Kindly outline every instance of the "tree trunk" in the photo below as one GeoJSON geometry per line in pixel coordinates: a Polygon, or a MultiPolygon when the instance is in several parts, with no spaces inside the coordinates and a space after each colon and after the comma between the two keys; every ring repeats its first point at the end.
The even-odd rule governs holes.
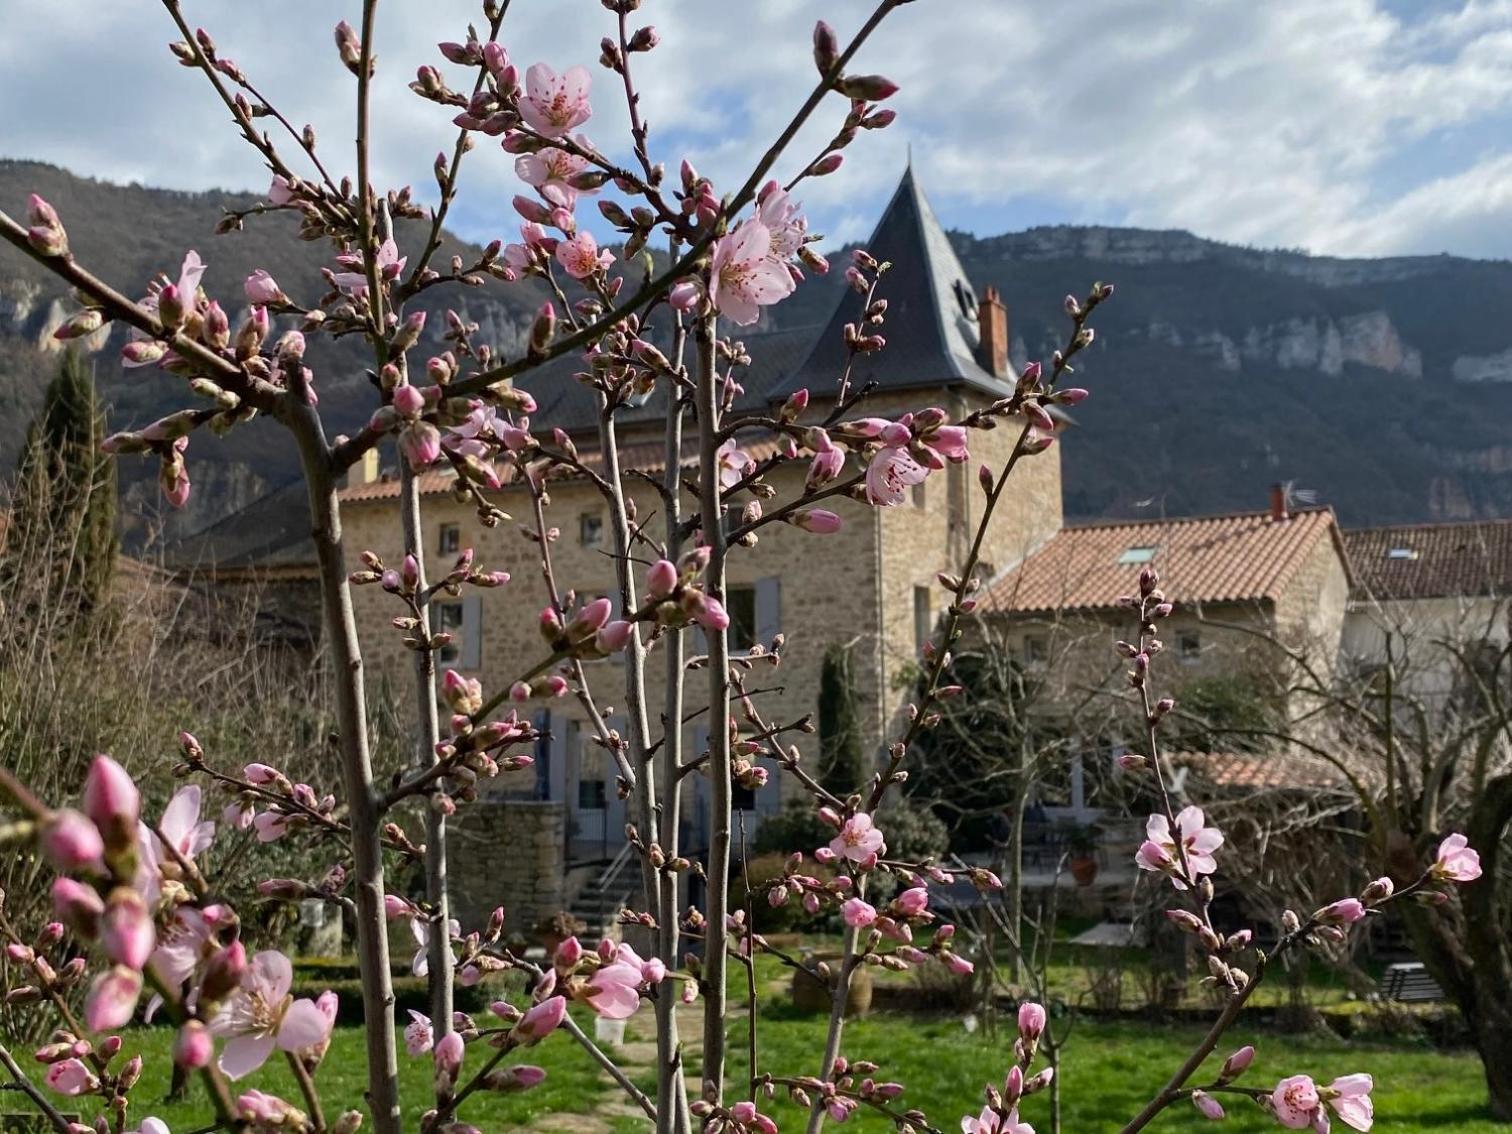
{"type": "Polygon", "coordinates": [[[352,834],[353,869],[359,961],[363,995],[368,1084],[366,1095],[375,1134],[401,1134],[393,998],[384,906],[384,868],[380,838],[381,817],[374,787],[368,736],[361,653],[353,611],[341,530],[337,485],[322,424],[311,405],[290,399],[287,423],[297,441],[308,492],[313,537],[317,553],[325,632],[330,651],[337,712],[338,738],[352,834]]]}
{"type": "MultiPolygon", "coordinates": [[[[425,803],[426,836],[425,873],[426,899],[432,918],[428,949],[430,1008],[434,1041],[438,1042],[452,1030],[454,981],[453,960],[448,929],[450,918],[447,869],[447,819],[444,812],[425,803]]],[[[417,767],[423,769],[438,762],[439,720],[435,686],[435,652],[429,649],[414,651],[416,708],[415,757],[417,767]]],[[[423,593],[427,584],[418,477],[406,461],[401,461],[400,500],[404,550],[417,561],[417,591],[423,593]]],[[[428,641],[431,631],[429,603],[420,606],[420,623],[412,636],[428,641]]]]}
{"type": "Polygon", "coordinates": [[[1464,920],[1448,915],[1448,906],[1436,909],[1404,905],[1404,917],[1420,959],[1463,1014],[1484,1067],[1491,1115],[1501,1122],[1512,1122],[1512,953],[1502,929],[1505,917],[1497,893],[1502,840],[1512,819],[1512,776],[1509,772],[1492,780],[1474,802],[1465,830],[1469,843],[1481,853],[1482,877],[1459,888],[1464,920]]]}
{"type": "MultiPolygon", "coordinates": [[[[704,1005],[703,1096],[713,1101],[722,1100],[725,1070],[726,982],[727,959],[726,952],[732,804],[729,721],[730,697],[728,631],[706,631],[708,647],[708,711],[710,808],[710,843],[705,870],[708,889],[703,964],[704,1005]]],[[[701,499],[700,514],[704,542],[711,552],[705,576],[708,595],[725,602],[726,545],[720,503],[721,484],[717,460],[720,392],[715,353],[716,319],[712,314],[701,319],[697,334],[697,384],[696,407],[699,438],[701,499]]]]}

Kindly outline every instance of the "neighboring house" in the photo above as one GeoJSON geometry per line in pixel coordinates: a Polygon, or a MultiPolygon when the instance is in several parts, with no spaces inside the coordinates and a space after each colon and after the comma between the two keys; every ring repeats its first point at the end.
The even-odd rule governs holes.
{"type": "MultiPolygon", "coordinates": [[[[757,667],[749,676],[767,719],[787,724],[817,714],[822,657],[833,643],[850,643],[866,744],[879,748],[907,697],[920,646],[935,627],[943,593],[934,576],[959,565],[973,536],[983,498],[975,482],[980,461],[1002,468],[1019,430],[1007,427],[972,434],[973,461],[933,473],[901,506],[879,510],[842,497],[827,501],[845,520],[839,533],[816,536],[781,523],[762,528],[757,544],[730,555],[727,599],[736,651],[786,636],[780,668],[757,667]]],[[[851,389],[873,382],[876,389],[854,413],[885,416],[937,403],[954,419],[1013,392],[1006,310],[991,290],[978,297],[910,171],[903,178],[866,248],[892,265],[877,293],[888,300],[887,349],[855,359],[851,389]]],[[[505,890],[524,886],[529,898],[511,913],[511,930],[571,900],[625,845],[626,804],[617,797],[614,763],[599,746],[575,697],[521,705],[543,731],[534,767],[492,784],[501,806],[464,820],[488,855],[458,855],[465,906],[485,909],[505,890]]],[[[496,590],[471,590],[434,606],[437,622],[456,637],[440,660],[499,689],[542,657],[535,616],[545,603],[537,547],[510,522],[486,529],[471,505],[456,500],[450,472],[432,471],[420,477],[428,573],[438,578],[463,548],[473,548],[480,566],[510,571],[514,581],[496,590]]],[[[861,298],[847,289],[826,326],[744,337],[752,362],[735,376],[743,388],[734,411],[767,413],[801,387],[812,394],[807,419],[820,422],[830,410],[847,360],[843,327],[858,318],[861,298]]],[[[553,568],[560,587],[589,598],[614,591],[607,504],[588,478],[563,476],[550,482],[553,568]]],[[[1031,554],[1054,535],[1062,523],[1059,445],[1023,462],[983,544],[984,578],[1031,554]]],[[[396,477],[382,474],[376,459],[356,469],[342,497],[346,541],[352,553],[371,548],[392,564],[401,559],[396,477]]],[[[557,427],[580,437],[585,459],[596,447],[598,418],[594,392],[573,377],[580,360],[568,357],[523,381],[539,403],[531,428],[557,427]]],[[[664,471],[666,407],[661,387],[645,404],[615,414],[625,469],[658,476],[664,471]]],[[[408,675],[408,654],[388,621],[400,610],[392,597],[373,587],[358,589],[353,599],[370,669],[408,675]]],[[[685,781],[684,848],[697,853],[707,844],[706,778],[695,774],[685,781]]],[[[622,664],[612,658],[587,664],[598,703],[616,708],[608,723],[624,730],[622,664]]],[[[764,790],[735,793],[747,836],[781,805],[786,776],[773,776],[764,790]]],[[[628,490],[653,537],[661,535],[660,501],[649,484],[628,476],[628,490]]],[[[526,489],[507,483],[489,497],[518,522],[530,520],[526,489]]],[[[805,469],[801,462],[770,475],[779,503],[800,495],[805,469]]],[[[776,451],[772,437],[758,430],[740,433],[740,444],[757,460],[776,451]]],[[[654,657],[647,672],[653,732],[661,704],[663,668],[654,657]]],[[[709,723],[699,718],[684,729],[691,756],[706,747],[709,723]]],[[[700,670],[688,676],[688,710],[697,708],[706,686],[700,670]]],[[[697,454],[685,444],[680,462],[695,468],[697,454]]]]}
{"type": "Polygon", "coordinates": [[[1347,607],[1350,575],[1336,519],[1329,508],[1288,512],[1280,495],[1274,495],[1270,510],[1217,516],[1065,526],[1038,551],[1002,573],[986,591],[978,633],[1005,650],[1030,674],[1043,673],[1031,711],[1070,729],[1084,749],[1070,764],[1065,807],[1051,812],[1082,823],[1100,814],[1088,782],[1086,762],[1099,761],[1098,778],[1106,776],[1112,756],[1146,747],[1125,693],[1128,662],[1114,651],[1118,640],[1133,641],[1137,632],[1134,612],[1117,600],[1137,592],[1139,574],[1148,565],[1159,571],[1161,590],[1175,606],[1174,615],[1158,624],[1164,651],[1157,656],[1155,689],[1178,694],[1202,687],[1209,704],[1235,698],[1261,699],[1291,720],[1303,717],[1308,707],[1287,698],[1286,659],[1269,643],[1272,638],[1298,650],[1320,642],[1330,658],[1337,647],[1347,607]]]}
{"type": "Polygon", "coordinates": [[[1464,655],[1494,657],[1509,641],[1509,601],[1512,597],[1512,520],[1490,520],[1386,527],[1345,532],[1345,541],[1355,577],[1341,648],[1341,663],[1356,674],[1383,679],[1388,662],[1398,691],[1436,710],[1463,685],[1463,666],[1449,650],[1470,651],[1464,655]]]}
{"type": "Polygon", "coordinates": [[[198,589],[213,588],[220,598],[245,605],[258,641],[309,651],[316,649],[321,637],[321,612],[318,576],[305,487],[301,479],[267,493],[243,509],[166,546],[161,553],[162,567],[178,581],[198,589]]]}

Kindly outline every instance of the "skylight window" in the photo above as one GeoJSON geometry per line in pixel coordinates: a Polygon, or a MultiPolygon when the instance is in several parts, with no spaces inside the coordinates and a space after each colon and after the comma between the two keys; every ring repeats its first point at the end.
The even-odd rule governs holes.
{"type": "Polygon", "coordinates": [[[1389,560],[1414,561],[1419,558],[1419,554],[1417,550],[1413,548],[1401,547],[1392,547],[1387,550],[1386,557],[1389,560]]]}
{"type": "Polygon", "coordinates": [[[1117,561],[1121,565],[1145,564],[1153,560],[1158,549],[1156,545],[1146,545],[1144,546],[1132,546],[1123,551],[1117,561]]]}

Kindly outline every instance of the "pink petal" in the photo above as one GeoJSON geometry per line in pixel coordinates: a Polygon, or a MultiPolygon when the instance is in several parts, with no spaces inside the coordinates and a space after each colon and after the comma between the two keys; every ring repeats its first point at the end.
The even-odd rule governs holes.
{"type": "Polygon", "coordinates": [[[269,1034],[235,1036],[226,1042],[219,1060],[219,1065],[223,1073],[233,1080],[242,1078],[261,1067],[275,1048],[275,1038],[269,1034]]]}
{"type": "Polygon", "coordinates": [[[284,1051],[294,1051],[317,1044],[329,1036],[332,1022],[320,1009],[313,1000],[302,999],[292,1002],[285,1014],[277,1034],[277,1046],[284,1051]]]}
{"type": "Polygon", "coordinates": [[[248,986],[261,992],[265,1001],[275,1004],[281,1001],[288,992],[292,984],[292,965],[288,957],[275,950],[266,950],[256,953],[251,961],[247,979],[248,986]]]}

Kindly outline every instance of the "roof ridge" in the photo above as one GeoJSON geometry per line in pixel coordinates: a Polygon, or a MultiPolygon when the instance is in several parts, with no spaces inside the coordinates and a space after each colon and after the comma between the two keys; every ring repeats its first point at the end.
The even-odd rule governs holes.
{"type": "MultiPolygon", "coordinates": [[[[1201,514],[1140,519],[1132,518],[1102,518],[1067,522],[1061,527],[1060,532],[1105,529],[1119,527],[1153,526],[1187,524],[1225,520],[1269,517],[1270,513],[1268,509],[1206,513],[1201,514]]],[[[1319,513],[1332,512],[1331,505],[1312,505],[1289,510],[1287,521],[1319,513]]]]}

